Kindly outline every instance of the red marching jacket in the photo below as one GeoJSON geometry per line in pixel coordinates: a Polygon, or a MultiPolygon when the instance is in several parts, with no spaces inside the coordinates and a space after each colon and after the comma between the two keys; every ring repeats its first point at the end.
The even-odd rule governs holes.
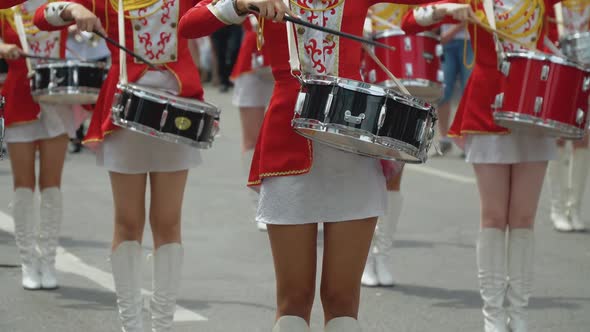
{"type": "Polygon", "coordinates": [[[22,3],[26,1],[27,0],[2,0],[2,2],[0,4],[0,9],[4,9],[9,8],[22,3]]]}
{"type": "MultiPolygon", "coordinates": [[[[501,73],[498,69],[498,63],[492,34],[480,27],[469,23],[469,28],[475,61],[473,69],[449,132],[449,136],[458,137],[467,134],[508,134],[509,130],[494,123],[492,105],[500,87],[501,73]]],[[[430,26],[420,26],[415,17],[415,11],[420,9],[416,9],[406,13],[402,22],[402,29],[408,33],[417,33],[428,30],[445,23],[459,23],[451,18],[447,17],[442,21],[430,26]]],[[[537,20],[543,20],[541,27],[536,35],[537,47],[543,50],[547,13],[542,17],[533,14],[525,26],[532,27],[537,20]]],[[[481,18],[484,14],[483,1],[478,1],[475,5],[472,1],[472,8],[481,18]]],[[[560,1],[556,0],[544,0],[545,10],[560,1]]],[[[439,1],[432,4],[453,3],[465,3],[462,1],[439,1]]]]}
{"type": "MultiPolygon", "coordinates": [[[[125,12],[125,46],[172,73],[177,78],[180,96],[203,100],[203,92],[197,67],[194,63],[188,47],[188,40],[179,36],[177,32],[178,20],[187,10],[196,4],[199,0],[166,0],[145,8],[125,12]]],[[[111,122],[111,108],[119,77],[119,49],[107,43],[112,55],[112,64],[97,101],[84,143],[100,143],[105,136],[118,128],[111,122]]],[[[76,0],[71,2],[78,3],[91,10],[99,18],[109,37],[118,40],[117,11],[111,4],[110,0],[76,0]]],[[[140,79],[150,68],[145,64],[138,62],[128,54],[126,57],[128,82],[132,83],[140,79]]],[[[37,26],[45,31],[60,28],[53,25],[46,19],[45,5],[37,10],[34,21],[37,26]]]]}
{"type": "MultiPolygon", "coordinates": [[[[312,164],[312,145],[310,141],[299,135],[291,128],[291,122],[300,86],[299,82],[291,74],[287,44],[286,25],[282,23],[275,23],[266,19],[264,29],[264,49],[268,49],[269,59],[275,81],[275,88],[260,133],[252,163],[248,185],[259,185],[265,177],[297,175],[309,172],[312,164]]],[[[303,72],[338,76],[351,79],[360,80],[361,45],[355,42],[342,38],[324,35],[323,39],[317,38],[298,27],[297,32],[303,72]]],[[[357,35],[362,35],[364,21],[369,7],[383,0],[335,0],[323,1],[297,0],[291,3],[291,8],[299,15],[310,22],[357,35]]],[[[194,8],[190,9],[180,21],[179,31],[185,38],[195,38],[211,34],[225,25],[235,23],[227,20],[222,10],[229,10],[232,0],[203,0],[194,8]]],[[[428,1],[384,1],[408,4],[420,4],[428,1]]],[[[237,15],[233,12],[232,17],[237,15]]]]}
{"type": "MultiPolygon", "coordinates": [[[[9,66],[9,69],[1,93],[5,98],[6,103],[4,109],[4,115],[7,127],[15,125],[24,124],[38,120],[40,113],[40,107],[32,98],[30,87],[30,81],[28,77],[28,70],[24,57],[16,60],[6,60],[9,66]]],[[[43,32],[35,32],[35,26],[28,28],[27,38],[29,46],[30,53],[41,56],[65,57],[65,45],[67,38],[67,31],[64,30],[50,34],[43,32]]],[[[0,36],[5,44],[14,44],[21,48],[22,47],[15,28],[11,22],[13,18],[13,14],[12,10],[5,10],[0,15],[0,36]]],[[[33,22],[27,22],[26,16],[32,15],[36,8],[30,4],[22,5],[20,8],[25,26],[33,22]]]]}

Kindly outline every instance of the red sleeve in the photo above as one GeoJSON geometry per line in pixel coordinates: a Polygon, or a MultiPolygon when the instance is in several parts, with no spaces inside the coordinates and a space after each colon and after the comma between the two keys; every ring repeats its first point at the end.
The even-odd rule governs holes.
{"type": "MultiPolygon", "coordinates": [[[[60,30],[64,28],[64,26],[55,26],[48,22],[45,16],[45,8],[51,3],[46,3],[41,6],[35,11],[34,18],[34,25],[41,30],[46,31],[51,31],[60,30]]],[[[62,2],[68,2],[77,3],[89,9],[89,10],[93,10],[93,0],[67,0],[62,2]]],[[[73,22],[67,25],[75,24],[73,22]]]]}
{"type": "Polygon", "coordinates": [[[199,2],[196,6],[188,10],[182,17],[179,23],[178,32],[183,38],[192,39],[210,35],[214,32],[227,25],[220,20],[208,9],[207,5],[213,1],[211,0],[204,0],[199,2]]]}
{"type": "Polygon", "coordinates": [[[392,3],[410,5],[422,5],[434,2],[431,0],[369,0],[369,2],[371,6],[378,3],[392,3]]]}
{"type": "MultiPolygon", "coordinates": [[[[425,26],[419,25],[414,16],[414,10],[410,10],[405,13],[402,19],[401,25],[401,29],[405,32],[409,34],[414,34],[435,29],[439,27],[443,24],[455,24],[460,23],[450,17],[446,16],[442,21],[435,23],[431,25],[425,26]]],[[[460,1],[446,0],[441,0],[443,1],[429,2],[421,7],[432,5],[447,3],[457,3],[460,1]]]]}
{"type": "Polygon", "coordinates": [[[9,8],[14,6],[25,2],[27,0],[3,0],[1,4],[0,2],[0,9],[4,9],[9,8]]]}

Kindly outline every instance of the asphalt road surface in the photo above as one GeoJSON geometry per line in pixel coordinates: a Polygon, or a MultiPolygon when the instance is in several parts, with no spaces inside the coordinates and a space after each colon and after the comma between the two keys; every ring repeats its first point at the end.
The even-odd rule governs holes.
{"type": "MultiPolygon", "coordinates": [[[[237,110],[230,105],[231,94],[219,94],[215,88],[207,88],[207,100],[222,107],[222,131],[213,148],[202,153],[204,162],[190,173],[183,213],[183,237],[185,249],[185,260],[175,331],[239,332],[270,331],[274,317],[274,277],[270,251],[266,234],[257,230],[253,220],[254,210],[247,191],[240,156],[240,130],[237,110]]],[[[456,149],[450,156],[431,158],[426,165],[408,167],[403,182],[405,200],[395,247],[390,260],[398,284],[392,288],[363,288],[360,323],[366,331],[430,332],[482,331],[481,303],[477,286],[475,260],[475,240],[478,229],[479,201],[471,168],[460,159],[456,149]]],[[[54,291],[24,291],[20,286],[20,276],[8,205],[11,199],[12,183],[8,159],[0,162],[0,332],[75,331],[94,332],[119,331],[109,260],[112,229],[112,202],[106,170],[96,167],[93,153],[86,151],[80,155],[68,155],[63,184],[65,206],[63,227],[57,265],[61,287],[54,291]]],[[[546,187],[540,205],[536,229],[536,271],[534,293],[530,308],[531,331],[590,332],[590,233],[562,234],[553,231],[548,220],[549,202],[546,187]]],[[[146,258],[144,287],[147,299],[151,283],[149,255],[152,246],[148,229],[144,244],[146,258]]],[[[323,319],[318,297],[312,319],[312,331],[321,331],[323,319]]],[[[590,207],[584,207],[584,214],[590,222],[590,207]]],[[[147,308],[144,312],[147,326],[149,321],[147,308]]],[[[590,202],[590,192],[584,202],[590,202]]]]}

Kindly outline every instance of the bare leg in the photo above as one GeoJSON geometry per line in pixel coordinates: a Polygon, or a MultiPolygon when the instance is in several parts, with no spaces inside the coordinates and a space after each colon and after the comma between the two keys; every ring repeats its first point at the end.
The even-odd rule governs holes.
{"type": "Polygon", "coordinates": [[[242,152],[246,152],[255,148],[259,132],[261,127],[264,120],[265,112],[265,107],[240,107],[240,118],[242,126],[242,152]]]}
{"type": "Polygon", "coordinates": [[[164,244],[171,243],[181,243],[181,213],[185,187],[188,174],[188,170],[181,170],[183,171],[172,172],[150,173],[151,202],[150,205],[150,224],[152,229],[154,240],[154,244],[156,249],[164,244]]]}
{"type": "Polygon", "coordinates": [[[63,207],[61,189],[61,180],[66,153],[69,140],[66,134],[53,138],[39,141],[40,161],[40,167],[39,184],[41,195],[41,203],[40,212],[41,220],[37,245],[39,254],[41,278],[41,287],[47,289],[53,289],[57,287],[57,277],[55,269],[55,259],[63,213],[62,211],[63,207]]]}
{"type": "Polygon", "coordinates": [[[39,141],[40,161],[39,185],[41,191],[46,188],[60,187],[63,168],[69,140],[68,136],[66,134],[53,138],[39,141]]]}
{"type": "Polygon", "coordinates": [[[146,190],[147,174],[126,174],[110,172],[111,184],[114,202],[115,218],[115,226],[112,246],[113,252],[121,242],[128,241],[136,241],[141,243],[142,239],[145,222],[145,194],[146,190]]]}
{"type": "Polygon", "coordinates": [[[13,176],[13,182],[14,188],[28,188],[34,191],[35,187],[35,164],[36,142],[28,142],[26,143],[9,143],[7,144],[9,152],[12,172],[13,176]]]}
{"type": "Polygon", "coordinates": [[[506,235],[505,231],[508,221],[508,213],[510,197],[511,166],[499,164],[474,164],[481,203],[481,228],[478,236],[477,251],[478,276],[481,296],[484,303],[483,310],[485,332],[508,332],[506,311],[503,306],[506,293],[506,258],[505,243],[506,235]]]}
{"type": "Polygon", "coordinates": [[[507,260],[508,287],[506,294],[509,305],[507,309],[511,332],[526,332],[528,329],[526,309],[532,292],[533,272],[534,240],[533,226],[546,169],[548,162],[532,162],[516,164],[512,166],[511,194],[509,217],[510,230],[508,243],[507,260]]]}
{"type": "Polygon", "coordinates": [[[321,285],[321,298],[326,322],[338,317],[348,317],[357,318],[359,309],[361,278],[366,261],[377,218],[367,218],[369,219],[324,224],[324,250],[321,285]]]}
{"type": "Polygon", "coordinates": [[[153,235],[155,249],[153,257],[153,295],[151,300],[152,322],[152,331],[157,332],[171,331],[173,322],[183,262],[183,249],[181,243],[181,217],[182,205],[188,170],[180,170],[182,171],[150,173],[151,200],[150,207],[150,223],[153,235]]]}
{"type": "Polygon", "coordinates": [[[316,263],[317,251],[316,245],[317,239],[317,224],[306,224],[302,225],[268,225],[268,231],[273,257],[276,277],[277,307],[276,319],[284,316],[297,316],[305,319],[309,323],[315,292],[316,263]]]}

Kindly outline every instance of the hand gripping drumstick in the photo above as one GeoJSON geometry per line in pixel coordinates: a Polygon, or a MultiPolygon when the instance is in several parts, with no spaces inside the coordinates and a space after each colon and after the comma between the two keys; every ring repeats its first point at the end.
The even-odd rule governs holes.
{"type": "MultiPolygon", "coordinates": [[[[395,47],[374,41],[370,39],[365,38],[352,34],[347,33],[337,30],[335,30],[317,25],[288,15],[284,15],[284,21],[290,22],[294,24],[303,26],[320,31],[331,34],[350,39],[358,42],[375,46],[387,49],[391,51],[395,51],[397,49],[395,47]]],[[[259,13],[259,9],[257,7],[250,5],[249,9],[254,12],[259,13]]]]}
{"type": "Polygon", "coordinates": [[[109,43],[113,45],[123,51],[136,58],[147,65],[151,68],[155,70],[159,70],[157,67],[148,60],[139,55],[120,44],[111,38],[97,31],[94,31],[95,34],[102,38],[109,43]]]}

